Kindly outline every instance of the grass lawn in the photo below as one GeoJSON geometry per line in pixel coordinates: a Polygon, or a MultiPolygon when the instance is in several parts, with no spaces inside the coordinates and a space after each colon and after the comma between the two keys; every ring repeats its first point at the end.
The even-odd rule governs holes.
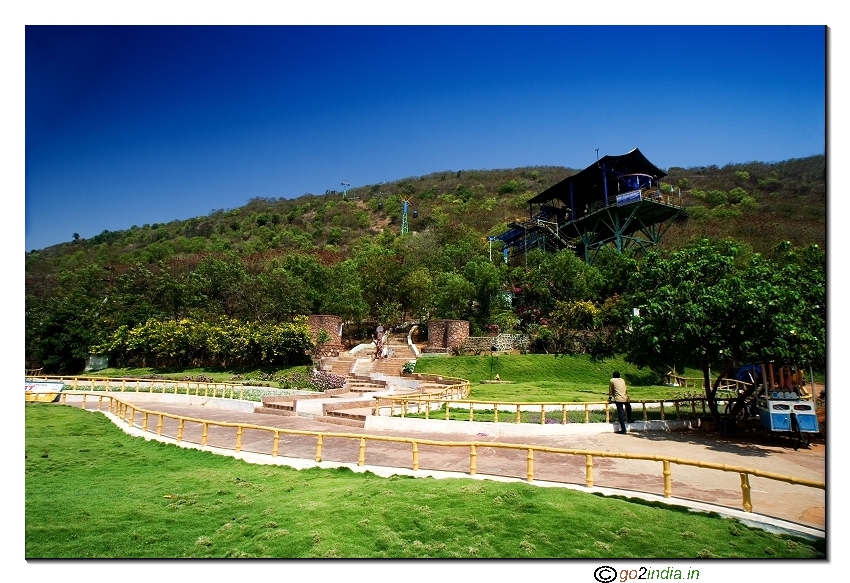
{"type": "Polygon", "coordinates": [[[348,470],[294,470],[282,467],[253,465],[232,458],[129,437],[102,415],[64,406],[34,403],[25,405],[25,558],[85,558],[342,557],[346,558],[459,557],[506,558],[825,558],[825,542],[779,536],[744,526],[736,521],[633,500],[597,496],[564,489],[474,480],[395,477],[387,479],[348,470]]]}
{"type": "MultiPolygon", "coordinates": [[[[570,356],[533,354],[529,355],[502,355],[493,357],[491,377],[491,356],[441,357],[419,358],[414,372],[458,377],[470,380],[472,387],[470,400],[479,400],[543,402],[582,402],[607,400],[608,383],[614,370],[619,371],[627,383],[632,401],[670,399],[687,391],[694,392],[693,388],[685,389],[660,385],[653,372],[647,369],[642,370],[625,362],[620,358],[608,359],[603,362],[594,361],[587,355],[570,356]],[[510,384],[480,384],[493,378],[497,373],[503,381],[510,381],[510,384]]],[[[679,369],[679,373],[689,377],[701,377],[701,372],[694,369],[679,369]]]]}

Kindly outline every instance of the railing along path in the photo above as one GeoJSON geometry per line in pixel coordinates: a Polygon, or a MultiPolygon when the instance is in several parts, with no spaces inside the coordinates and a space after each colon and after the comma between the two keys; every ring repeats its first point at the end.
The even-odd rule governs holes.
{"type": "MultiPolygon", "coordinates": [[[[452,411],[457,412],[468,408],[468,421],[474,421],[476,409],[480,415],[492,416],[492,422],[531,422],[543,424],[558,422],[562,424],[575,423],[570,417],[570,413],[579,413],[580,423],[602,422],[597,419],[591,420],[591,415],[604,412],[605,423],[610,423],[614,404],[606,401],[577,403],[555,402],[554,401],[537,403],[435,398],[434,395],[410,395],[395,397],[382,397],[376,400],[373,410],[373,415],[379,415],[382,410],[388,410],[389,416],[399,415],[404,418],[409,415],[424,415],[425,419],[437,418],[451,419],[452,411]],[[522,413],[539,413],[540,417],[532,421],[524,421],[522,413]],[[553,418],[551,413],[560,414],[558,418],[553,418]],[[500,418],[500,412],[504,413],[500,418]]],[[[648,400],[631,401],[634,414],[641,416],[644,422],[648,422],[651,414],[658,413],[662,422],[671,419],[681,420],[690,411],[690,418],[708,414],[707,400],[703,398],[648,400]]],[[[724,405],[735,399],[717,399],[718,406],[724,405]]],[[[527,414],[525,419],[532,419],[527,414]]]]}
{"type": "Polygon", "coordinates": [[[386,436],[287,429],[244,423],[209,420],[151,410],[140,407],[109,394],[95,395],[88,391],[71,392],[65,391],[47,394],[59,395],[59,402],[66,405],[68,395],[82,395],[82,408],[87,408],[88,397],[97,398],[97,410],[102,410],[104,400],[108,401],[107,410],[132,427],[137,427],[136,416],[141,416],[141,429],[148,433],[152,416],[157,420],[155,432],[159,437],[163,432],[164,419],[177,421],[176,442],[183,441],[186,424],[198,424],[201,429],[200,446],[207,446],[211,426],[237,429],[233,449],[237,452],[242,450],[243,436],[246,430],[253,430],[272,434],[272,457],[279,456],[281,436],[305,436],[316,438],[315,461],[322,462],[324,440],[331,438],[359,441],[357,464],[362,467],[366,462],[367,442],[404,443],[411,445],[411,466],[413,471],[419,471],[419,446],[431,446],[445,448],[469,448],[469,475],[476,475],[478,448],[488,448],[498,450],[517,450],[526,452],[526,481],[533,482],[535,467],[535,454],[545,453],[567,456],[584,456],[584,483],[589,488],[594,487],[594,458],[608,458],[660,462],[662,466],[663,494],[666,498],[672,497],[672,464],[694,467],[739,474],[743,509],[747,512],[752,512],[750,475],[786,483],[825,490],[825,482],[784,475],[752,468],[658,455],[650,455],[508,443],[474,441],[470,442],[442,441],[409,437],[386,436]]]}
{"type": "Polygon", "coordinates": [[[111,377],[93,377],[50,375],[30,375],[28,370],[27,378],[63,381],[74,390],[87,390],[83,387],[90,387],[92,391],[98,386],[103,386],[105,391],[136,392],[154,393],[156,388],[162,388],[164,394],[176,394],[180,394],[209,397],[216,397],[229,398],[243,399],[246,391],[254,391],[272,388],[263,386],[188,380],[162,379],[147,379],[111,377]]]}

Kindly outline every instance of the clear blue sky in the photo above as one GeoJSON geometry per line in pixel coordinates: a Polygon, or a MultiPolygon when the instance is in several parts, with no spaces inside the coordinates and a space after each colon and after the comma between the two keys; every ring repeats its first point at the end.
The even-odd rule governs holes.
{"type": "Polygon", "coordinates": [[[336,189],[346,180],[354,187],[446,170],[510,168],[537,164],[585,168],[598,155],[621,154],[637,147],[660,168],[762,161],[768,162],[825,153],[825,29],[820,26],[432,26],[26,26],[25,242],[27,251],[111,230],[208,214],[212,209],[240,207],[253,197],[293,197],[336,189]]]}

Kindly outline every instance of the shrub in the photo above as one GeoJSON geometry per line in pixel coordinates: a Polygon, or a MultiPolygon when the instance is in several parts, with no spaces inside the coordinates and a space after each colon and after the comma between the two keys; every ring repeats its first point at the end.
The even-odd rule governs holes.
{"type": "Polygon", "coordinates": [[[755,198],[748,196],[744,196],[738,205],[741,209],[746,210],[753,210],[757,209],[759,205],[755,198]]]}
{"type": "Polygon", "coordinates": [[[727,199],[730,204],[738,204],[748,195],[747,191],[740,187],[736,187],[728,192],[727,199]]]}
{"type": "Polygon", "coordinates": [[[714,206],[727,204],[728,200],[727,195],[724,191],[720,190],[710,190],[705,193],[705,201],[714,206]]]}
{"type": "Polygon", "coordinates": [[[291,323],[276,324],[253,322],[242,323],[235,319],[223,318],[213,323],[184,318],[178,321],[169,320],[163,321],[151,319],[141,325],[131,328],[122,325],[104,342],[91,348],[92,354],[108,354],[113,362],[145,361],[149,364],[172,365],[207,364],[217,365],[232,364],[292,364],[302,362],[311,347],[310,333],[304,318],[300,318],[291,323]]]}
{"type": "Polygon", "coordinates": [[[711,216],[716,219],[722,219],[740,217],[742,214],[740,210],[732,207],[728,205],[719,205],[710,211],[711,216]]]}
{"type": "Polygon", "coordinates": [[[516,192],[521,189],[525,185],[514,179],[509,181],[502,184],[498,187],[498,192],[501,194],[507,194],[516,192]]]}

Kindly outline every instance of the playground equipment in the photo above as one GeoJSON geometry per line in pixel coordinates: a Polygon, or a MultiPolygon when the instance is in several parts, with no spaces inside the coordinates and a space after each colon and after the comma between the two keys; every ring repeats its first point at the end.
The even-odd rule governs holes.
{"type": "Polygon", "coordinates": [[[814,404],[810,394],[806,395],[801,370],[797,367],[781,366],[774,375],[774,362],[762,365],[762,378],[768,381],[763,383],[764,388],[757,398],[757,410],[761,424],[772,432],[788,432],[798,440],[795,449],[800,445],[810,445],[810,434],[819,432],[819,428],[814,404]]]}
{"type": "Polygon", "coordinates": [[[816,411],[816,406],[812,396],[806,389],[801,369],[794,365],[779,363],[773,361],[765,363],[752,363],[735,370],[735,378],[750,383],[750,387],[740,392],[737,406],[733,403],[727,407],[727,413],[736,412],[735,418],[744,420],[757,417],[761,426],[773,433],[785,434],[795,440],[795,450],[801,445],[809,446],[811,434],[820,432],[816,411]]]}

